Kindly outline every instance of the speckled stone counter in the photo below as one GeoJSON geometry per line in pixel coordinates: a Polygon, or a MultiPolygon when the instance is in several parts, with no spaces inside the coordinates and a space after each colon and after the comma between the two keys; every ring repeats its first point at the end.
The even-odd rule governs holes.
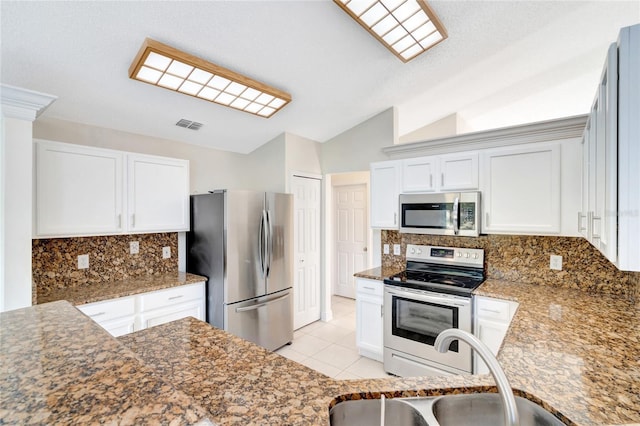
{"type": "MultiPolygon", "coordinates": [[[[628,301],[600,295],[595,296],[576,290],[488,280],[477,292],[482,295],[517,300],[520,305],[498,357],[516,393],[541,404],[569,424],[586,425],[616,425],[640,422],[640,312],[628,301]]],[[[222,424],[281,424],[328,425],[328,407],[342,399],[379,398],[381,392],[388,397],[424,395],[495,390],[492,378],[487,375],[335,381],[296,363],[192,319],[185,319],[122,337],[122,341],[165,378],[194,399],[211,413],[213,420],[222,424]]]]}
{"type": "Polygon", "coordinates": [[[81,285],[73,287],[61,288],[52,288],[44,290],[39,290],[37,297],[38,304],[61,300],[65,300],[75,305],[78,305],[137,294],[152,291],[206,281],[206,277],[183,272],[170,272],[162,274],[142,276],[118,281],[95,283],[81,285]]]}
{"type": "Polygon", "coordinates": [[[210,424],[207,418],[208,413],[146,366],[129,350],[66,301],[0,313],[0,424],[110,424],[131,425],[154,424],[193,424],[202,420],[204,424],[210,424]]]}
{"type": "Polygon", "coordinates": [[[387,266],[388,267],[377,267],[362,271],[361,271],[353,275],[356,277],[378,280],[382,281],[384,279],[404,270],[404,267],[400,268],[387,266]]]}

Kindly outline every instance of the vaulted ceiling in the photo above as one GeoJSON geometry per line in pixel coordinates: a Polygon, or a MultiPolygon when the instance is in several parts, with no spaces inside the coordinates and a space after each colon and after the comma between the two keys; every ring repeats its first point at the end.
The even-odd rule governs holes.
{"type": "Polygon", "coordinates": [[[45,116],[232,151],[247,153],[285,131],[323,142],[391,106],[398,107],[400,135],[456,112],[466,119],[473,130],[588,112],[608,43],[616,39],[618,28],[640,22],[640,2],[524,1],[429,1],[449,32],[449,39],[405,65],[330,1],[216,1],[30,2],[1,1],[1,82],[58,96],[58,100],[45,112],[45,116]],[[146,36],[291,93],[292,102],[271,118],[265,119],[131,80],[126,71],[146,36]],[[205,124],[198,132],[174,126],[182,118],[205,124]]]}

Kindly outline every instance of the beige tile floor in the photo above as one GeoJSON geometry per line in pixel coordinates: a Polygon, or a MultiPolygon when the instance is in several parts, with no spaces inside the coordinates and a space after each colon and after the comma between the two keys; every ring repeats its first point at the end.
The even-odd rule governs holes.
{"type": "Polygon", "coordinates": [[[327,322],[317,321],[294,332],[294,339],[291,345],[285,346],[276,351],[281,355],[305,365],[330,377],[338,379],[380,378],[389,377],[384,371],[382,363],[359,355],[355,342],[355,331],[356,325],[354,300],[333,295],[332,302],[333,320],[327,322]]]}

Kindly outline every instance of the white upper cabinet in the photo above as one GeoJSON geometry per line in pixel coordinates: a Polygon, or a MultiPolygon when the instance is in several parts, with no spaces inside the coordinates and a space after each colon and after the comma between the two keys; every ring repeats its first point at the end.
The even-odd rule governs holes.
{"type": "Polygon", "coordinates": [[[478,152],[464,152],[453,154],[413,158],[402,160],[402,192],[441,192],[453,190],[474,190],[478,188],[478,152]]]}
{"type": "Polygon", "coordinates": [[[398,229],[398,219],[399,195],[401,188],[401,167],[402,161],[388,161],[371,163],[370,167],[371,203],[371,227],[375,228],[390,229],[398,229]]]}
{"type": "Polygon", "coordinates": [[[402,192],[432,192],[436,190],[437,168],[437,157],[433,156],[423,157],[408,159],[402,161],[402,192]]]}
{"type": "Polygon", "coordinates": [[[93,234],[109,234],[121,232],[123,227],[123,154],[116,151],[92,148],[68,144],[38,141],[35,150],[35,206],[35,233],[39,236],[67,236],[93,234]]]}
{"type": "Polygon", "coordinates": [[[640,24],[621,29],[618,41],[610,46],[586,128],[583,135],[583,147],[582,203],[578,218],[580,233],[609,260],[622,270],[640,271],[640,187],[640,151],[637,146],[640,136],[640,58],[637,53],[640,49],[640,24]]]}
{"type": "Polygon", "coordinates": [[[189,227],[189,161],[161,157],[141,155],[118,151],[49,141],[37,140],[35,144],[35,158],[34,237],[41,238],[99,235],[140,232],[186,231],[189,227]]]}
{"type": "Polygon", "coordinates": [[[459,153],[441,156],[439,158],[439,166],[440,176],[439,191],[462,190],[473,190],[478,189],[479,182],[478,152],[471,152],[469,153],[459,153]]]}
{"type": "Polygon", "coordinates": [[[538,234],[558,234],[560,230],[560,144],[535,144],[515,147],[488,150],[482,153],[483,184],[482,189],[483,210],[485,215],[483,226],[483,233],[538,234]]]}
{"type": "Polygon", "coordinates": [[[168,231],[185,231],[189,229],[189,161],[136,154],[128,156],[128,223],[130,231],[135,232],[168,231]]]}

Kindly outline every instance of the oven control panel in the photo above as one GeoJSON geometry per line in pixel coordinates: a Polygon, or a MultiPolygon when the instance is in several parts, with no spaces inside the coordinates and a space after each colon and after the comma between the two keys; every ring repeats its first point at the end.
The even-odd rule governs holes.
{"type": "Polygon", "coordinates": [[[462,248],[457,248],[432,246],[407,244],[406,255],[407,260],[441,263],[483,266],[484,260],[484,249],[462,248]]]}

